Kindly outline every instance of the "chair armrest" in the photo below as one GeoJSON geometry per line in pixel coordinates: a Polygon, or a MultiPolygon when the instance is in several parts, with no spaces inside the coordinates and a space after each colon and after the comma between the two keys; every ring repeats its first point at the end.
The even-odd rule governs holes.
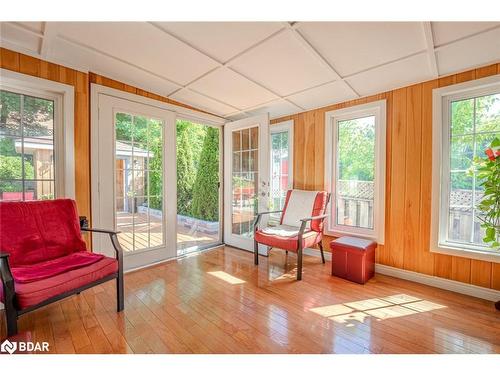
{"type": "Polygon", "coordinates": [[[118,240],[117,236],[120,232],[121,231],[117,231],[104,229],[93,228],[81,227],[81,231],[100,233],[109,235],[111,242],[115,251],[116,257],[120,264],[121,265],[123,261],[123,250],[118,240]]]}
{"type": "Polygon", "coordinates": [[[121,233],[120,231],[107,230],[107,229],[92,228],[80,227],[81,231],[85,231],[92,232],[110,234],[116,234],[114,235],[121,233]]]}
{"type": "Polygon", "coordinates": [[[325,214],[321,215],[310,217],[305,218],[301,219],[302,222],[306,222],[314,220],[323,219],[325,219],[328,215],[329,214],[325,214]]]}
{"type": "Polygon", "coordinates": [[[272,211],[266,211],[257,213],[256,217],[255,217],[253,225],[254,229],[254,234],[257,229],[258,229],[258,225],[262,216],[267,214],[278,213],[280,213],[284,211],[282,210],[276,210],[272,211]]]}
{"type": "Polygon", "coordinates": [[[280,213],[284,211],[282,210],[275,210],[273,211],[268,211],[260,212],[256,215],[262,215],[276,213],[280,213]]]}

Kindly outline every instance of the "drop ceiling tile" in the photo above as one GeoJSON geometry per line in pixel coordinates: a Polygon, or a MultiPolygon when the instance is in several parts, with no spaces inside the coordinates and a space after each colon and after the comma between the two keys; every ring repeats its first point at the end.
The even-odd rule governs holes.
{"type": "Polygon", "coordinates": [[[192,84],[190,88],[196,91],[240,109],[250,108],[277,98],[274,94],[229,69],[222,68],[214,71],[192,84]]]}
{"type": "Polygon", "coordinates": [[[271,119],[277,118],[304,111],[301,108],[285,100],[279,100],[274,102],[269,103],[257,109],[252,110],[247,112],[252,116],[262,114],[269,113],[271,119]]]}
{"type": "Polygon", "coordinates": [[[5,22],[0,22],[0,32],[1,40],[15,45],[20,47],[24,50],[33,52],[38,53],[40,48],[41,38],[34,35],[16,26],[11,23],[5,22]]]}
{"type": "Polygon", "coordinates": [[[248,117],[251,115],[244,113],[235,113],[237,114],[232,114],[225,116],[231,121],[235,121],[243,119],[248,117]]]}
{"type": "Polygon", "coordinates": [[[412,57],[389,64],[355,75],[347,80],[352,87],[362,96],[384,92],[389,90],[424,81],[433,78],[428,62],[427,55],[424,53],[412,57]]]}
{"type": "Polygon", "coordinates": [[[299,91],[333,80],[335,76],[331,69],[323,64],[309,51],[301,44],[291,31],[287,30],[282,32],[266,41],[262,44],[238,57],[230,64],[234,69],[277,93],[281,95],[287,95],[299,91]]]}
{"type": "Polygon", "coordinates": [[[188,89],[183,89],[171,95],[171,98],[178,101],[209,112],[215,114],[222,116],[232,113],[237,109],[219,102],[192,91],[188,89]]]}
{"type": "Polygon", "coordinates": [[[178,83],[185,84],[213,69],[218,65],[215,61],[183,43],[154,26],[145,22],[65,22],[57,24],[57,30],[59,34],[69,39],[121,60],[178,83]]]}
{"type": "Polygon", "coordinates": [[[336,81],[290,96],[288,99],[306,109],[310,109],[317,108],[341,102],[353,99],[357,97],[351,88],[343,81],[336,81]]]}
{"type": "Polygon", "coordinates": [[[84,49],[63,39],[55,38],[52,43],[52,47],[49,54],[48,59],[63,65],[84,71],[91,71],[122,82],[132,85],[159,95],[167,96],[180,87],[171,83],[156,76],[134,67],[88,49],[84,49]]]}
{"type": "Polygon", "coordinates": [[[342,77],[350,75],[415,53],[424,50],[426,47],[422,25],[418,22],[307,22],[298,24],[298,30],[315,48],[319,53],[327,59],[342,77]]]}
{"type": "Polygon", "coordinates": [[[447,44],[470,35],[478,33],[496,26],[500,26],[500,22],[432,22],[432,26],[434,43],[435,47],[447,44]]]}
{"type": "Polygon", "coordinates": [[[451,44],[439,50],[436,54],[438,67],[440,75],[461,71],[486,64],[500,61],[500,29],[495,29],[482,34],[451,44]]]}
{"type": "Polygon", "coordinates": [[[158,22],[157,25],[162,28],[173,34],[221,62],[225,62],[255,44],[271,35],[284,26],[280,23],[276,22],[158,22]]]}

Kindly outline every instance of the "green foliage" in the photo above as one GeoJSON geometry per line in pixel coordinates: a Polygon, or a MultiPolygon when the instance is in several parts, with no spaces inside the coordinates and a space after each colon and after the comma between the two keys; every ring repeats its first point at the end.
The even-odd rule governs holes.
{"type": "Polygon", "coordinates": [[[209,127],[206,132],[201,153],[195,182],[193,188],[193,197],[191,213],[193,217],[204,220],[211,221],[219,221],[219,191],[218,187],[219,179],[219,130],[214,128],[209,127]]]}
{"type": "Polygon", "coordinates": [[[186,129],[178,126],[177,139],[177,214],[189,216],[191,212],[192,196],[192,190],[195,178],[195,169],[193,159],[193,151],[190,144],[189,133],[186,129]]]}
{"type": "MultiPolygon", "coordinates": [[[[485,228],[486,235],[483,239],[484,243],[489,243],[492,248],[500,251],[500,155],[493,160],[486,158],[480,160],[477,175],[481,182],[481,184],[484,189],[484,195],[482,200],[478,206],[484,216],[477,217],[482,221],[481,227],[485,228]]],[[[500,148],[500,138],[495,138],[490,145],[492,149],[500,148]]]]}
{"type": "Polygon", "coordinates": [[[24,131],[24,135],[29,136],[43,136],[50,135],[51,129],[47,126],[47,122],[53,120],[54,112],[54,102],[50,100],[23,95],[2,90],[0,93],[0,125],[7,134],[20,135],[21,111],[21,100],[23,110],[22,115],[22,119],[24,131]]]}
{"type": "MultiPolygon", "coordinates": [[[[7,180],[22,179],[22,160],[20,156],[10,156],[0,155],[0,192],[9,192],[20,191],[19,184],[13,181],[9,181],[7,180]]],[[[34,179],[34,170],[33,166],[29,163],[25,163],[25,179],[34,179]]]]}
{"type": "Polygon", "coordinates": [[[374,177],[375,155],[375,134],[374,117],[368,117],[370,118],[343,121],[339,122],[338,136],[339,142],[339,149],[338,153],[339,163],[339,180],[346,180],[373,181],[374,177]]]}

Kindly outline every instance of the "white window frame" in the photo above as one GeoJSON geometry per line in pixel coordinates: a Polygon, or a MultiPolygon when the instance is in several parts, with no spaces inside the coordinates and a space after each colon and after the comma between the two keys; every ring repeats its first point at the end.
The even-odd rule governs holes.
{"type": "Polygon", "coordinates": [[[447,241],[449,203],[447,195],[449,190],[450,154],[450,111],[452,101],[487,95],[500,92],[500,74],[480,79],[444,87],[433,90],[433,158],[431,227],[430,252],[451,255],[493,262],[500,263],[500,253],[496,253],[484,247],[471,244],[462,244],[455,242],[447,241]]]}
{"type": "Polygon", "coordinates": [[[0,69],[0,88],[17,93],[43,98],[49,99],[54,101],[54,162],[55,180],[54,185],[56,198],[68,198],[75,199],[75,170],[74,147],[74,87],[72,86],[4,69],[0,69]]]}
{"type": "Polygon", "coordinates": [[[379,244],[384,244],[385,230],[385,179],[386,157],[386,100],[381,100],[337,110],[326,112],[325,117],[325,189],[332,194],[328,211],[328,216],[326,220],[325,231],[327,235],[335,236],[350,235],[359,236],[371,239],[375,241],[379,244]],[[375,164],[374,187],[373,224],[373,229],[362,228],[336,224],[336,190],[334,184],[336,180],[337,172],[337,146],[338,122],[369,116],[375,116],[375,164]]]}
{"type": "MultiPolygon", "coordinates": [[[[283,132],[288,132],[289,136],[289,153],[288,180],[288,189],[293,189],[293,176],[294,154],[293,150],[294,142],[294,120],[289,120],[270,125],[269,149],[270,161],[270,166],[272,163],[272,135],[283,132]]],[[[270,178],[271,181],[271,175],[270,178]]]]}

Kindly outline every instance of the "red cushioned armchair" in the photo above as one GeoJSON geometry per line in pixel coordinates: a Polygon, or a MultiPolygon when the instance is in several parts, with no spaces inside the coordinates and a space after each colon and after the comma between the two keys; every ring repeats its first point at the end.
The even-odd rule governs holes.
{"type": "Polygon", "coordinates": [[[17,331],[17,318],[21,315],[112,279],[117,279],[117,310],[121,312],[124,308],[123,270],[123,253],[117,238],[119,232],[81,227],[75,201],[68,199],[53,200],[22,202],[0,202],[0,300],[5,305],[8,336],[16,335],[17,331]],[[116,252],[116,258],[111,258],[88,252],[80,230],[108,234],[116,252]]]}
{"type": "Polygon", "coordinates": [[[258,266],[258,244],[268,245],[267,246],[297,253],[297,280],[302,280],[302,253],[304,248],[312,247],[318,245],[321,252],[322,262],[325,263],[322,242],[322,234],[324,219],[327,217],[326,210],[330,197],[329,193],[322,191],[313,191],[289,190],[287,193],[284,208],[283,210],[263,212],[258,214],[254,223],[254,263],[258,266]],[[281,213],[280,224],[276,226],[270,226],[263,228],[259,228],[259,223],[262,216],[270,213],[281,213]]]}

